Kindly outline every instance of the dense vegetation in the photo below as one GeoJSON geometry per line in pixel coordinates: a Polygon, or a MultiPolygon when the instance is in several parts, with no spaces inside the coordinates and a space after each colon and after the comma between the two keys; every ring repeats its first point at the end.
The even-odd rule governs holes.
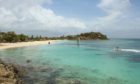
{"type": "Polygon", "coordinates": [[[29,36],[22,34],[17,34],[14,32],[0,32],[0,42],[21,42],[28,41],[41,40],[46,40],[47,38],[48,37],[35,36],[31,35],[33,36],[29,36]]]}
{"type": "Polygon", "coordinates": [[[17,34],[14,32],[0,32],[0,42],[17,42],[32,41],[47,40],[51,39],[54,40],[65,40],[63,39],[72,40],[78,40],[76,39],[85,40],[95,40],[99,39],[100,40],[104,40],[108,39],[106,35],[104,35],[99,32],[94,32],[82,33],[78,35],[71,35],[65,36],[55,37],[47,38],[49,37],[35,36],[31,35],[33,36],[29,36],[22,34],[17,34]]]}
{"type": "Polygon", "coordinates": [[[103,33],[97,32],[90,32],[86,33],[82,33],[78,35],[69,35],[67,36],[55,37],[51,39],[61,39],[74,40],[80,39],[81,40],[99,40],[97,39],[102,40],[107,40],[108,39],[107,36],[102,34],[103,33]]]}

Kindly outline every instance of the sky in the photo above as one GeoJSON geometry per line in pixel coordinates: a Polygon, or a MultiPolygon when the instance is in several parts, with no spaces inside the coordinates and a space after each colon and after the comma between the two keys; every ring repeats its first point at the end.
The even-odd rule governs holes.
{"type": "Polygon", "coordinates": [[[72,34],[77,34],[85,32],[89,32],[93,31],[96,32],[100,32],[107,35],[110,38],[140,38],[140,8],[140,0],[0,0],[0,31],[14,31],[17,33],[23,33],[31,35],[41,35],[54,36],[58,36],[72,34]]]}

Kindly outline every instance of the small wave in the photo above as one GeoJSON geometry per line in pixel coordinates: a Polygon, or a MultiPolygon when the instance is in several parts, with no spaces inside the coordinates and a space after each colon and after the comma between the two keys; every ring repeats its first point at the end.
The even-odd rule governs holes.
{"type": "Polygon", "coordinates": [[[134,49],[120,49],[120,51],[121,51],[131,52],[140,53],[140,50],[134,49]]]}

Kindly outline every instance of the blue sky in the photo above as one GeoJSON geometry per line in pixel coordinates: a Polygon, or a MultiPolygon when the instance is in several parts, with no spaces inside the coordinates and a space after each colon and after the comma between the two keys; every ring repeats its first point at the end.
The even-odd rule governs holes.
{"type": "Polygon", "coordinates": [[[83,32],[95,31],[104,33],[105,34],[111,38],[140,38],[140,23],[139,25],[140,19],[140,0],[21,0],[23,1],[17,0],[0,0],[0,31],[15,31],[18,33],[22,33],[39,35],[56,36],[64,35],[69,34],[77,34],[83,32]]]}
{"type": "Polygon", "coordinates": [[[92,20],[90,19],[98,16],[102,16],[104,13],[104,12],[100,10],[101,9],[96,6],[100,1],[101,0],[74,0],[76,1],[70,0],[54,0],[54,3],[53,4],[48,6],[49,5],[45,5],[45,6],[50,8],[55,12],[60,15],[62,15],[68,17],[73,17],[82,19],[87,20],[92,20]]]}

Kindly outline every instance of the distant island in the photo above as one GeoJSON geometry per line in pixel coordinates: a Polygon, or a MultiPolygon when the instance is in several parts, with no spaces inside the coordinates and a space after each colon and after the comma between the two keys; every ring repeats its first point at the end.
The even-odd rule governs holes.
{"type": "Polygon", "coordinates": [[[34,35],[29,36],[24,34],[17,34],[14,32],[0,32],[0,43],[4,42],[2,43],[9,42],[21,42],[32,41],[36,41],[51,40],[66,40],[64,39],[69,40],[78,40],[76,39],[85,40],[107,40],[108,39],[107,36],[99,32],[91,32],[83,33],[76,35],[71,35],[56,37],[46,37],[48,36],[44,37],[40,35],[38,36],[32,36],[34,35]]]}

